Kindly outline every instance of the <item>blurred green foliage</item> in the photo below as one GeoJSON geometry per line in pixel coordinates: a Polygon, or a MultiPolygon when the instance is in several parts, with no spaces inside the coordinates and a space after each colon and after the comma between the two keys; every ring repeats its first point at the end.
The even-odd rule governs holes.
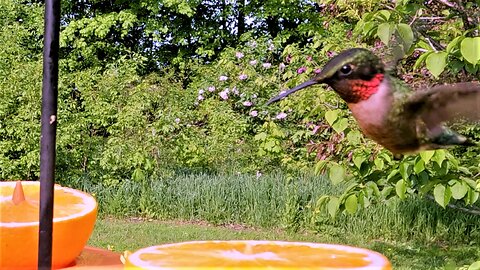
{"type": "MultiPolygon", "coordinates": [[[[479,150],[475,148],[459,148],[426,152],[395,161],[390,154],[362,135],[343,102],[331,91],[305,91],[274,106],[266,107],[264,102],[277,93],[307,80],[335,53],[350,47],[369,47],[390,63],[400,59],[399,74],[406,82],[418,88],[445,82],[478,80],[480,72],[478,1],[453,2],[437,1],[428,6],[422,1],[311,1],[272,1],[228,2],[217,8],[208,1],[160,1],[156,4],[148,2],[91,1],[78,6],[66,0],[62,16],[57,161],[59,183],[73,185],[86,177],[93,182],[115,188],[125,181],[160,181],[161,177],[181,172],[263,173],[279,170],[289,173],[314,171],[319,174],[327,174],[334,184],[345,184],[343,193],[322,195],[315,204],[317,211],[334,218],[343,210],[352,214],[372,204],[384,203],[394,197],[431,196],[443,207],[455,202],[460,207],[473,207],[479,196],[479,150]],[[220,26],[212,24],[214,19],[220,20],[220,26]],[[203,12],[216,15],[208,19],[203,12]]],[[[0,179],[38,179],[39,155],[42,18],[43,7],[40,3],[3,0],[0,4],[0,173],[0,179]]],[[[459,125],[460,130],[479,141],[478,126],[459,125]]]]}

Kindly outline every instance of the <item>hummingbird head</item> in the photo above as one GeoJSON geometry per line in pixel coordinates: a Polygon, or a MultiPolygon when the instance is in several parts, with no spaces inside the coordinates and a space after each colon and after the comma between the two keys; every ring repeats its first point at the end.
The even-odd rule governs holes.
{"type": "Polygon", "coordinates": [[[310,80],[303,83],[274,97],[267,102],[267,105],[280,100],[297,91],[312,85],[324,83],[330,86],[348,103],[355,103],[367,99],[378,90],[378,87],[383,80],[385,71],[384,66],[380,59],[369,50],[361,48],[353,48],[342,52],[327,62],[322,71],[310,80]]]}

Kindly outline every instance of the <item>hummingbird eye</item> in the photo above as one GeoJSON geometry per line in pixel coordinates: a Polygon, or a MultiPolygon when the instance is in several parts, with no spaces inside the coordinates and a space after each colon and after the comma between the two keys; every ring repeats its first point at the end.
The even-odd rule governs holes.
{"type": "Polygon", "coordinates": [[[340,70],[340,73],[343,75],[348,75],[352,72],[352,68],[350,64],[348,64],[343,66],[342,66],[340,70]]]}

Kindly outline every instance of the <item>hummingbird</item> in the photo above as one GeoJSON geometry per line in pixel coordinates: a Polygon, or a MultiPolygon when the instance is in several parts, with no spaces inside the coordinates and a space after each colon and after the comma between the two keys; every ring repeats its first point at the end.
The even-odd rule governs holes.
{"type": "Polygon", "coordinates": [[[354,48],[343,51],[326,63],[323,69],[311,79],[270,99],[267,105],[280,100],[295,92],[316,84],[327,84],[346,102],[363,133],[391,152],[396,157],[421,151],[438,149],[453,145],[476,145],[472,140],[450,129],[445,123],[463,118],[475,121],[480,119],[480,83],[468,82],[437,86],[429,89],[413,91],[407,84],[394,76],[377,56],[369,50],[362,48],[354,48]]]}

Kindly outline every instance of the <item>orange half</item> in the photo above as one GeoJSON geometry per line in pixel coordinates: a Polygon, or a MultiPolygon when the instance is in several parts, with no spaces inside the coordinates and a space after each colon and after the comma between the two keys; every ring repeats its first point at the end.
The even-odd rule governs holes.
{"type": "MultiPolygon", "coordinates": [[[[38,250],[39,206],[39,181],[22,181],[19,189],[18,182],[7,181],[0,184],[0,269],[15,269],[36,268],[37,264],[38,250]]],[[[55,185],[54,190],[53,248],[52,263],[53,268],[65,267],[74,262],[75,258],[81,253],[93,229],[96,218],[97,204],[94,198],[86,193],[73,189],[55,185]]]]}
{"type": "Polygon", "coordinates": [[[361,270],[391,270],[391,265],[387,258],[381,254],[367,249],[341,245],[299,242],[265,241],[194,241],[148,247],[137,251],[127,256],[125,264],[126,269],[253,269],[311,269],[334,270],[342,269],[361,270]]]}

